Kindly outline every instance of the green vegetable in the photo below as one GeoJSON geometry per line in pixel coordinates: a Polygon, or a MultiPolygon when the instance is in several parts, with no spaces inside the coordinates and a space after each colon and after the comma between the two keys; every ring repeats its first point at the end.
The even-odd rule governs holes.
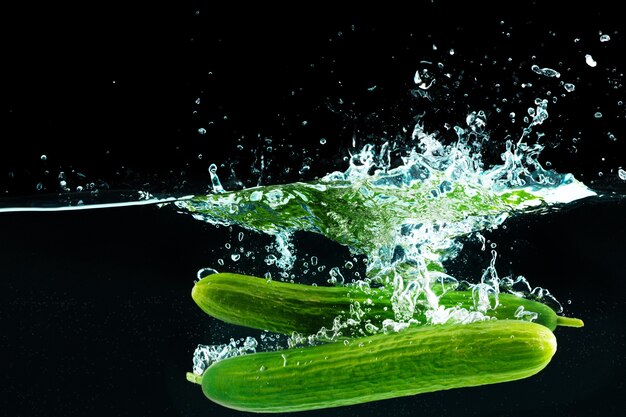
{"type": "MultiPolygon", "coordinates": [[[[384,320],[394,318],[390,291],[383,288],[364,291],[354,286],[334,287],[322,287],[271,281],[250,276],[227,273],[219,273],[207,277],[197,282],[192,291],[192,297],[199,307],[208,314],[216,318],[229,323],[287,334],[294,332],[313,334],[319,331],[322,327],[331,328],[336,317],[350,318],[352,309],[358,304],[364,315],[360,318],[362,324],[370,323],[379,327],[384,320]]],[[[499,304],[497,308],[486,311],[486,315],[500,319],[514,319],[521,305],[524,312],[536,313],[537,317],[534,321],[554,331],[557,325],[579,327],[583,325],[581,320],[557,316],[551,308],[541,303],[502,293],[499,297],[499,304]]],[[[458,306],[473,310],[475,302],[471,291],[450,291],[440,297],[439,304],[447,307],[458,306]]],[[[427,322],[422,311],[413,318],[423,323],[427,322]]]]}
{"type": "Polygon", "coordinates": [[[188,373],[188,380],[201,383],[204,394],[214,402],[237,410],[257,412],[291,412],[343,406],[446,389],[475,386],[517,380],[536,374],[548,364],[556,350],[556,339],[548,328],[530,322],[507,320],[491,320],[464,325],[416,326],[394,334],[383,334],[352,340],[347,344],[340,342],[311,347],[252,354],[227,359],[210,366],[202,377],[188,373]]]}

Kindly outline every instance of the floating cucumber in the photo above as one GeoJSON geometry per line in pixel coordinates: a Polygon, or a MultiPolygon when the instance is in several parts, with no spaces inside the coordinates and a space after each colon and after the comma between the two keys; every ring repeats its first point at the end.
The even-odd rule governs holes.
{"type": "MultiPolygon", "coordinates": [[[[228,323],[286,334],[297,332],[305,334],[314,334],[324,327],[330,329],[336,316],[350,317],[350,312],[357,302],[364,315],[360,318],[363,324],[368,322],[378,326],[386,319],[394,319],[394,314],[389,291],[383,288],[364,291],[356,287],[347,286],[339,287],[322,287],[273,281],[250,276],[228,273],[218,273],[204,278],[196,283],[192,291],[192,297],[198,306],[209,315],[228,323]]],[[[525,312],[537,313],[537,317],[534,321],[552,330],[558,325],[564,326],[579,327],[583,325],[582,320],[557,316],[554,310],[544,304],[512,295],[500,293],[498,307],[484,312],[487,316],[503,319],[515,319],[520,305],[525,312]]],[[[474,299],[471,291],[449,291],[438,299],[441,306],[450,307],[456,306],[474,310],[474,299]]],[[[422,323],[427,322],[422,312],[413,317],[422,323]]]]}
{"type": "Polygon", "coordinates": [[[395,334],[383,334],[352,340],[347,344],[339,342],[319,346],[251,354],[223,360],[210,366],[203,375],[188,374],[188,381],[201,383],[204,394],[214,402],[233,409],[256,412],[291,412],[343,406],[446,389],[475,386],[517,380],[536,374],[548,364],[556,350],[556,339],[548,328],[534,323],[510,320],[490,320],[463,325],[415,326],[395,334]]]}

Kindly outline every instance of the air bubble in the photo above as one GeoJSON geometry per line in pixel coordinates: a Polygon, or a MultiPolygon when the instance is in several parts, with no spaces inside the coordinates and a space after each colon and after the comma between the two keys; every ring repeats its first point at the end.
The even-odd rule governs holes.
{"type": "Polygon", "coordinates": [[[198,270],[196,275],[197,275],[198,280],[200,280],[210,275],[216,274],[219,272],[218,271],[212,268],[205,267],[207,268],[202,268],[198,270]]]}

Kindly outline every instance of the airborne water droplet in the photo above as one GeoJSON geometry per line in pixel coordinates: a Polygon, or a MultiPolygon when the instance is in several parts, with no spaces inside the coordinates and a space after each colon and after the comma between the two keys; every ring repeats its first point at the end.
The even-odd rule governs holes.
{"type": "Polygon", "coordinates": [[[600,36],[600,42],[607,42],[611,40],[609,39],[611,39],[609,35],[605,34],[600,36]]]}
{"type": "Polygon", "coordinates": [[[550,68],[541,68],[537,65],[532,65],[531,70],[536,73],[540,75],[543,75],[547,77],[552,77],[559,78],[561,74],[557,71],[550,68]]]}
{"type": "Polygon", "coordinates": [[[585,56],[585,60],[588,66],[589,65],[591,67],[596,67],[597,63],[590,54],[586,54],[585,56]]]}
{"type": "Polygon", "coordinates": [[[626,171],[620,168],[618,171],[618,176],[621,180],[626,181],[626,171]]]}

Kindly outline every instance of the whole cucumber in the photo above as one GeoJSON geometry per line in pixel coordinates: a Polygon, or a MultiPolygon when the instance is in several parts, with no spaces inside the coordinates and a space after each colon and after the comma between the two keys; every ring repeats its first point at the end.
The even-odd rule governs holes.
{"type": "Polygon", "coordinates": [[[318,346],[252,354],[227,359],[210,366],[201,378],[192,374],[188,375],[189,380],[201,383],[204,394],[214,402],[236,410],[267,413],[301,411],[350,405],[440,390],[489,384],[521,379],[536,374],[548,364],[556,350],[556,339],[550,330],[538,324],[515,320],[489,320],[463,325],[414,326],[394,334],[381,334],[352,340],[347,343],[338,342],[318,346]]]}
{"type": "MultiPolygon", "coordinates": [[[[272,281],[251,276],[228,273],[217,273],[204,278],[196,283],[192,290],[192,297],[198,306],[209,315],[228,323],[286,334],[297,332],[305,334],[313,334],[319,331],[322,327],[331,328],[334,320],[337,316],[350,317],[350,310],[357,302],[363,313],[360,321],[378,326],[386,319],[394,319],[390,290],[382,288],[365,291],[353,286],[333,287],[323,287],[272,281]]],[[[538,314],[534,322],[553,330],[559,325],[578,327],[582,326],[582,321],[572,318],[560,317],[547,305],[510,294],[500,293],[498,307],[487,311],[485,315],[499,319],[515,319],[520,306],[526,311],[538,314]]],[[[440,305],[447,307],[455,306],[473,309],[474,303],[472,291],[449,291],[439,298],[440,305]]],[[[427,322],[422,312],[413,317],[422,323],[427,322]]]]}

